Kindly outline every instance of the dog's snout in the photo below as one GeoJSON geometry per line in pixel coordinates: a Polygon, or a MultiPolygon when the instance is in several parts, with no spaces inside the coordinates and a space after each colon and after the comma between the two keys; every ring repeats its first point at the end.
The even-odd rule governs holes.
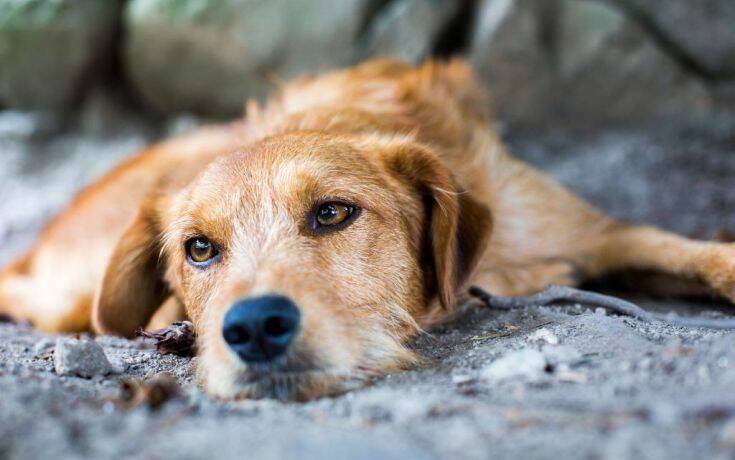
{"type": "Polygon", "coordinates": [[[300,314],[298,309],[292,301],[286,297],[277,295],[268,295],[259,297],[246,299],[236,302],[225,315],[223,326],[223,337],[228,344],[238,355],[241,359],[247,362],[268,362],[285,353],[296,334],[299,326],[300,314]]]}

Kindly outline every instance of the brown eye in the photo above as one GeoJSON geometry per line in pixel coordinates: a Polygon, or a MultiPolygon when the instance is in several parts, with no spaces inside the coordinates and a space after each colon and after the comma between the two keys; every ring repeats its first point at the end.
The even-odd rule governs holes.
{"type": "Polygon", "coordinates": [[[187,241],[185,246],[188,258],[193,265],[201,267],[207,265],[217,257],[218,252],[212,243],[205,237],[196,237],[187,241]]]}
{"type": "Polygon", "coordinates": [[[314,220],[314,230],[319,231],[323,231],[336,230],[346,225],[357,216],[359,209],[353,205],[337,202],[328,202],[319,205],[316,209],[314,220]]]}

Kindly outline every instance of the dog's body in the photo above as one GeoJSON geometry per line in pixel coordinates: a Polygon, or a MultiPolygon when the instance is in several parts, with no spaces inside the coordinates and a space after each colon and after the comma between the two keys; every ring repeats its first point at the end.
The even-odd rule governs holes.
{"type": "Polygon", "coordinates": [[[488,125],[483,94],[462,63],[427,63],[418,68],[391,61],[373,61],[352,69],[292,83],[263,110],[251,104],[246,121],[201,130],[157,145],[130,160],[85,191],[43,233],[36,247],[0,275],[0,310],[45,330],[61,332],[91,329],[126,335],[149,323],[165,324],[186,314],[195,323],[203,350],[200,370],[207,390],[225,397],[273,394],[284,397],[308,397],[339,389],[348,378],[392,371],[411,362],[414,357],[401,345],[422,327],[442,318],[456,303],[468,283],[500,295],[528,295],[550,284],[576,285],[580,275],[588,278],[623,269],[648,269],[699,281],[713,293],[735,301],[735,246],[694,241],[652,228],[628,226],[607,218],[545,176],[508,155],[488,125]],[[295,300],[302,318],[293,347],[277,364],[241,363],[220,337],[226,307],[241,299],[274,292],[295,300]],[[305,223],[312,203],[337,202],[325,212],[347,212],[344,223],[329,227],[305,223]],[[194,271],[185,260],[191,239],[205,251],[216,241],[217,252],[194,271]]]}

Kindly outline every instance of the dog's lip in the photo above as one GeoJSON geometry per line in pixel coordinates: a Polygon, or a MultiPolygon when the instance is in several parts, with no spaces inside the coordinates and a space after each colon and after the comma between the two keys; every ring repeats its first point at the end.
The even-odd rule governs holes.
{"type": "Polygon", "coordinates": [[[340,394],[363,387],[368,381],[355,373],[331,371],[326,369],[313,369],[305,370],[288,370],[246,374],[239,379],[239,391],[235,399],[252,399],[273,398],[285,401],[307,401],[312,399],[340,394]],[[326,383],[319,390],[313,391],[313,384],[322,380],[326,383]]]}
{"type": "Polygon", "coordinates": [[[319,369],[312,369],[284,370],[262,371],[255,371],[246,372],[242,383],[257,383],[268,379],[285,378],[301,377],[314,376],[323,373],[328,374],[319,369]]]}

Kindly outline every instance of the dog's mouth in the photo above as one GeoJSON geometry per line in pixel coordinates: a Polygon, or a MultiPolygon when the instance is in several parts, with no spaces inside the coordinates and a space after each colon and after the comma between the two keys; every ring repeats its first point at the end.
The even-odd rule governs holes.
{"type": "Polygon", "coordinates": [[[237,379],[238,398],[257,399],[272,398],[284,401],[304,401],[316,398],[337,395],[359,388],[367,383],[368,379],[352,372],[311,368],[313,369],[258,371],[250,371],[243,374],[237,379]]]}
{"type": "Polygon", "coordinates": [[[339,368],[324,365],[316,360],[313,355],[302,350],[299,352],[292,352],[272,362],[264,363],[248,363],[247,368],[240,371],[235,378],[234,382],[238,399],[258,399],[271,398],[286,401],[303,401],[320,397],[337,395],[363,386],[368,379],[365,373],[355,369],[339,368]]]}

